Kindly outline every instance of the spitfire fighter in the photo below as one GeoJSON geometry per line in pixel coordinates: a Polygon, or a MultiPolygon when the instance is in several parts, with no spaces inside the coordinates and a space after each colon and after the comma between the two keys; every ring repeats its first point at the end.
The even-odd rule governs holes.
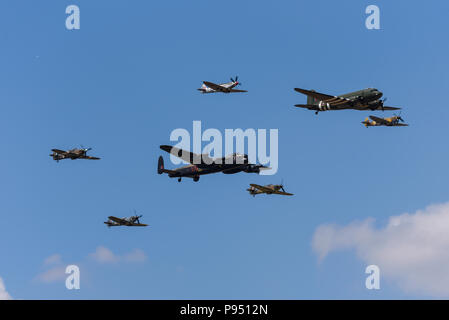
{"type": "Polygon", "coordinates": [[[228,93],[243,92],[247,92],[248,91],[244,90],[233,89],[237,86],[242,84],[238,81],[238,76],[236,76],[235,79],[231,78],[231,82],[220,84],[216,84],[211,82],[205,81],[204,80],[202,86],[198,90],[203,93],[213,93],[217,92],[228,93]]]}
{"type": "Polygon", "coordinates": [[[403,118],[399,115],[394,115],[396,116],[385,118],[381,118],[374,116],[370,116],[368,117],[372,120],[371,121],[367,118],[361,123],[365,125],[365,127],[376,126],[408,126],[408,124],[402,123],[399,122],[404,122],[403,118]]]}
{"type": "Polygon", "coordinates": [[[211,158],[206,154],[197,154],[171,146],[165,145],[161,145],[160,148],[165,151],[191,164],[172,170],[165,169],[164,164],[163,157],[159,156],[157,174],[167,173],[170,178],[178,178],[179,183],[183,177],[192,178],[196,183],[202,175],[220,172],[227,174],[232,174],[240,172],[253,173],[260,173],[260,171],[269,168],[262,165],[250,164],[247,157],[249,156],[235,153],[222,158],[211,158]]]}
{"type": "Polygon", "coordinates": [[[342,110],[346,109],[361,110],[383,110],[381,111],[390,110],[398,110],[401,108],[384,106],[385,99],[381,100],[383,93],[374,88],[369,88],[337,96],[320,93],[313,90],[307,90],[299,88],[295,88],[294,90],[307,96],[307,104],[295,104],[296,107],[304,108],[315,111],[315,114],[326,111],[333,110],[342,110]]]}
{"type": "Polygon", "coordinates": [[[52,154],[49,155],[56,161],[59,162],[59,160],[68,159],[69,159],[73,160],[78,159],[99,160],[101,158],[95,157],[87,156],[87,151],[91,150],[93,148],[87,148],[81,147],[81,149],[76,148],[66,151],[58,149],[52,149],[52,154]]]}
{"type": "Polygon", "coordinates": [[[262,186],[255,184],[250,184],[250,188],[246,189],[254,198],[257,194],[276,194],[283,195],[292,196],[293,194],[285,192],[283,185],[284,184],[276,185],[271,184],[263,186],[262,186]]]}
{"type": "Polygon", "coordinates": [[[119,226],[140,227],[145,227],[149,225],[145,224],[141,224],[139,218],[143,217],[141,216],[143,215],[135,215],[130,217],[124,218],[119,218],[112,216],[108,216],[108,221],[104,222],[108,227],[119,226]]]}

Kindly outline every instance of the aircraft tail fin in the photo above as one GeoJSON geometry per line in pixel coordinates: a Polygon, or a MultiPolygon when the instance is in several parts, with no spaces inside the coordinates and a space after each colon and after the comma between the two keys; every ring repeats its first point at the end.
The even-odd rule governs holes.
{"type": "Polygon", "coordinates": [[[157,170],[158,174],[162,174],[164,171],[164,161],[162,156],[160,156],[158,160],[158,168],[157,170]]]}
{"type": "MultiPolygon", "coordinates": [[[[319,101],[315,98],[310,96],[307,96],[307,104],[310,105],[318,105],[319,101]]],[[[309,90],[314,92],[316,91],[314,90],[309,90]]]]}

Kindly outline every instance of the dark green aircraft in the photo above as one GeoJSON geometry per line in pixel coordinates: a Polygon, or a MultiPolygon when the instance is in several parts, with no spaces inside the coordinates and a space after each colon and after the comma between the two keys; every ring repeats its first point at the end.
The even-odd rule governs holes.
{"type": "Polygon", "coordinates": [[[202,175],[220,172],[226,174],[232,174],[240,172],[255,173],[260,173],[261,170],[269,168],[262,165],[257,165],[249,163],[247,155],[239,154],[235,153],[222,158],[211,158],[206,154],[196,154],[176,147],[165,145],[161,145],[160,148],[165,151],[191,164],[172,170],[165,169],[164,165],[163,156],[159,157],[157,170],[158,174],[167,173],[170,178],[178,178],[179,183],[183,177],[192,178],[196,183],[202,175]]]}
{"type": "Polygon", "coordinates": [[[383,93],[374,88],[369,88],[342,95],[336,96],[320,93],[313,90],[307,90],[299,88],[295,88],[294,90],[307,96],[307,104],[295,104],[296,107],[304,108],[315,111],[315,115],[316,113],[332,110],[342,110],[346,109],[361,110],[370,110],[372,111],[377,110],[398,110],[402,108],[384,106],[385,99],[381,100],[383,93]]]}

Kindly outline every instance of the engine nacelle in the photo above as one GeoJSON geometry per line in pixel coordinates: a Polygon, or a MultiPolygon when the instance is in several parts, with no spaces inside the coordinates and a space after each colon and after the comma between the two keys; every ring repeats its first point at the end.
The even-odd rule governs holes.
{"type": "Polygon", "coordinates": [[[320,101],[318,105],[319,110],[322,111],[330,110],[331,108],[330,104],[322,101],[320,101]]]}

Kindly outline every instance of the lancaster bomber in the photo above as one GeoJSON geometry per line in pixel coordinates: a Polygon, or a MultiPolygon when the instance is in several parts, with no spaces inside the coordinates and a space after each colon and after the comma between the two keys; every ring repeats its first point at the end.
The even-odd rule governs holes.
{"type": "Polygon", "coordinates": [[[220,84],[216,84],[211,82],[205,81],[204,80],[202,86],[198,90],[203,93],[213,93],[218,92],[227,93],[246,92],[248,91],[244,90],[233,89],[237,86],[242,84],[238,81],[238,76],[236,76],[234,80],[231,76],[231,82],[220,84]]]}
{"type": "Polygon", "coordinates": [[[263,186],[262,186],[255,184],[250,184],[250,188],[246,189],[253,197],[258,194],[276,194],[283,195],[292,196],[293,194],[285,192],[283,185],[284,184],[276,185],[271,184],[263,186]]]}
{"type": "Polygon", "coordinates": [[[384,106],[385,99],[381,100],[383,93],[374,88],[369,88],[337,96],[320,93],[313,90],[307,90],[299,88],[295,88],[294,90],[307,96],[307,104],[295,104],[296,107],[304,108],[315,111],[315,114],[326,111],[333,110],[342,110],[346,109],[361,110],[383,110],[381,111],[390,110],[398,110],[402,108],[384,106]]]}
{"type": "Polygon", "coordinates": [[[196,154],[176,147],[165,145],[161,145],[160,148],[165,151],[191,164],[173,170],[165,169],[164,165],[163,156],[159,157],[157,170],[158,174],[167,173],[170,178],[178,178],[179,183],[183,177],[192,178],[195,182],[199,181],[200,176],[202,175],[220,172],[227,174],[232,174],[240,172],[253,173],[260,173],[261,170],[268,169],[268,167],[249,163],[247,155],[235,153],[222,158],[211,158],[206,154],[196,154]]]}
{"type": "Polygon", "coordinates": [[[93,148],[87,148],[81,147],[81,149],[77,148],[76,148],[66,151],[58,149],[52,149],[52,154],[49,155],[56,161],[59,162],[59,160],[68,159],[69,159],[73,160],[78,159],[99,160],[101,158],[95,157],[87,156],[86,152],[90,150],[93,148]]]}
{"type": "Polygon", "coordinates": [[[402,123],[399,122],[404,122],[403,118],[399,115],[394,115],[396,116],[385,118],[381,118],[374,116],[370,116],[368,117],[372,120],[371,121],[367,118],[362,122],[366,127],[375,126],[408,126],[408,124],[402,123]]]}

